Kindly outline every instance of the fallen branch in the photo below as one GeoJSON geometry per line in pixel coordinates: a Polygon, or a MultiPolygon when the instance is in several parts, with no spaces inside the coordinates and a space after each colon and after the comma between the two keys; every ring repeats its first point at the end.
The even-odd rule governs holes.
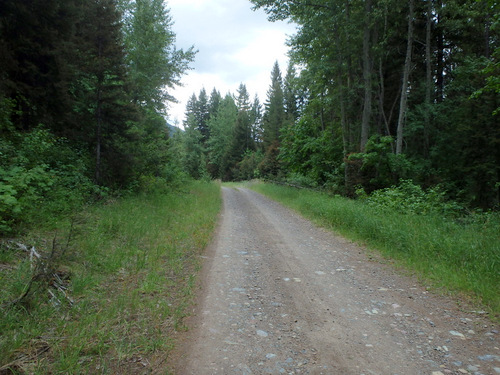
{"type": "Polygon", "coordinates": [[[68,295],[64,280],[60,276],[56,266],[56,261],[60,259],[61,255],[65,253],[66,249],[69,245],[69,238],[65,247],[60,253],[56,251],[57,247],[56,237],[54,237],[51,251],[48,257],[44,257],[41,253],[36,250],[35,246],[29,247],[19,242],[16,242],[17,248],[27,253],[30,261],[31,277],[27,283],[21,295],[13,300],[2,304],[2,308],[6,305],[11,306],[22,303],[33,291],[33,287],[36,282],[41,282],[43,287],[47,289],[50,299],[54,306],[59,306],[62,302],[51,289],[52,288],[60,293],[68,302],[72,307],[75,301],[68,295]]]}
{"type": "Polygon", "coordinates": [[[50,350],[50,346],[46,341],[40,340],[34,344],[36,348],[34,353],[28,354],[21,354],[18,358],[11,362],[5,365],[0,367],[0,375],[18,373],[26,373],[25,368],[27,363],[32,362],[46,352],[50,350]]]}

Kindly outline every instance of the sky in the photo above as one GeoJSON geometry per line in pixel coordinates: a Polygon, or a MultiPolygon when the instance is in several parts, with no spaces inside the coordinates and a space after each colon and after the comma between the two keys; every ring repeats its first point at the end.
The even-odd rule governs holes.
{"type": "Polygon", "coordinates": [[[193,45],[198,52],[192,67],[182,79],[183,86],[169,92],[180,102],[176,104],[169,104],[169,123],[181,126],[185,116],[186,103],[193,93],[198,96],[201,89],[205,88],[209,97],[214,87],[224,96],[229,92],[234,94],[241,83],[245,84],[252,100],[257,93],[262,104],[266,101],[266,94],[271,82],[271,69],[277,60],[284,77],[288,63],[286,41],[288,36],[292,35],[295,29],[293,25],[286,22],[269,22],[266,15],[262,10],[252,11],[252,3],[248,0],[167,0],[166,5],[173,20],[172,30],[176,35],[176,47],[186,50],[193,45]]]}

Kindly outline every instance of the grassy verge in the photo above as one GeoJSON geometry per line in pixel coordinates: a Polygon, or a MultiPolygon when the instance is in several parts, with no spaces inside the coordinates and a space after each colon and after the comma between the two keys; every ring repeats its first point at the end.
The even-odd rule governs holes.
{"type": "Polygon", "coordinates": [[[21,240],[31,245],[24,250],[14,242],[4,242],[0,250],[0,316],[0,373],[110,373],[143,373],[164,368],[169,351],[172,347],[174,330],[182,329],[182,320],[192,299],[195,270],[200,266],[199,255],[210,239],[221,204],[219,187],[215,184],[193,183],[181,193],[155,194],[126,198],[98,207],[93,207],[81,215],[71,234],[58,234],[60,240],[28,239],[21,240]],[[31,250],[33,244],[40,259],[31,250]]]}
{"type": "Polygon", "coordinates": [[[333,230],[350,239],[360,242],[380,251],[384,256],[392,258],[434,285],[449,291],[459,292],[483,304],[497,319],[500,315],[500,224],[497,216],[490,220],[465,224],[438,216],[404,215],[386,210],[378,210],[363,203],[338,197],[331,197],[325,194],[269,184],[253,184],[253,189],[294,209],[318,224],[333,230]]]}

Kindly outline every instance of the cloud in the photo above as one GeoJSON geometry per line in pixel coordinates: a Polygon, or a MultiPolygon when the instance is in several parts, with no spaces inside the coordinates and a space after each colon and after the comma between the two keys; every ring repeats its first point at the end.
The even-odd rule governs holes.
{"type": "Polygon", "coordinates": [[[261,102],[265,102],[265,94],[270,84],[270,75],[273,64],[278,59],[282,71],[286,70],[287,59],[286,55],[287,49],[285,45],[286,37],[295,31],[292,25],[282,22],[272,23],[268,21],[263,11],[251,11],[252,3],[248,0],[171,0],[166,3],[174,22],[173,29],[177,36],[176,47],[186,49],[193,45],[199,50],[192,70],[182,79],[184,86],[171,93],[179,100],[179,104],[170,106],[169,114],[172,122],[175,118],[181,123],[184,118],[185,106],[188,99],[194,92],[197,96],[203,86],[209,95],[214,87],[224,95],[228,90],[234,94],[240,83],[245,83],[251,95],[258,94],[261,102]]]}

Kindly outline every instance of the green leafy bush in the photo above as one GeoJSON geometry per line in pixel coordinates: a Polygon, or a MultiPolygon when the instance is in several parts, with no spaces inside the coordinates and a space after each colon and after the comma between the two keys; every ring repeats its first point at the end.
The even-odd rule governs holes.
{"type": "Polygon", "coordinates": [[[286,181],[290,184],[308,188],[317,188],[318,184],[316,180],[308,176],[305,176],[299,173],[290,173],[287,177],[286,181]]]}
{"type": "Polygon", "coordinates": [[[254,178],[258,178],[260,176],[260,172],[258,168],[260,164],[264,159],[264,154],[260,151],[253,151],[247,150],[244,155],[242,161],[238,163],[239,171],[239,180],[250,180],[254,178]]]}
{"type": "Polygon", "coordinates": [[[395,154],[393,149],[394,145],[394,139],[390,136],[383,136],[375,135],[370,138],[366,145],[366,152],[362,153],[356,153],[350,154],[349,159],[362,161],[361,172],[363,183],[363,187],[369,192],[388,186],[395,184],[400,179],[413,175],[412,170],[415,168],[404,154],[395,154]]]}
{"type": "Polygon", "coordinates": [[[446,200],[446,192],[438,187],[431,188],[426,191],[419,186],[414,184],[411,180],[401,180],[399,186],[377,190],[368,195],[361,189],[357,190],[358,195],[361,199],[365,200],[368,205],[378,208],[392,210],[405,214],[412,214],[423,215],[434,214],[448,216],[458,216],[464,212],[464,208],[456,202],[446,200]]]}
{"type": "Polygon", "coordinates": [[[81,204],[93,193],[98,189],[87,176],[87,170],[85,160],[69,145],[65,139],[55,137],[48,131],[40,127],[28,133],[10,131],[0,144],[0,234],[11,234],[17,230],[20,224],[39,222],[47,223],[64,213],[68,213],[81,204]]]}
{"type": "Polygon", "coordinates": [[[0,196],[0,231],[4,232],[8,232],[11,226],[16,220],[20,219],[27,207],[32,207],[38,204],[43,196],[53,184],[53,181],[48,173],[46,165],[41,165],[30,169],[18,166],[14,166],[8,169],[0,168],[0,192],[2,192],[2,196],[0,196]]]}

